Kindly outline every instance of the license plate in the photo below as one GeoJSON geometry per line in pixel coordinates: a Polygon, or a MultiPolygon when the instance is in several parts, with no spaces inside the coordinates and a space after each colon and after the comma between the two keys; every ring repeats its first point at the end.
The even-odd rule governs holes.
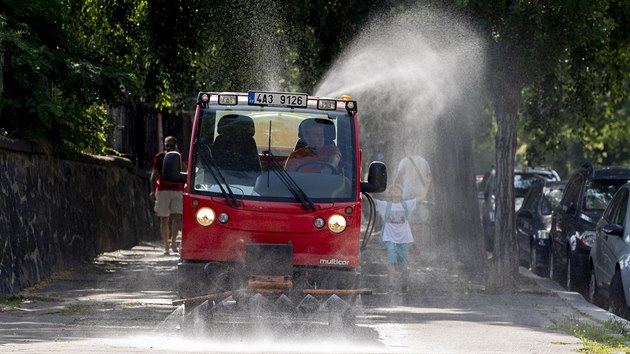
{"type": "Polygon", "coordinates": [[[250,91],[248,94],[248,105],[275,106],[298,107],[304,108],[307,107],[307,100],[308,98],[306,94],[292,93],[264,92],[260,92],[250,91]]]}

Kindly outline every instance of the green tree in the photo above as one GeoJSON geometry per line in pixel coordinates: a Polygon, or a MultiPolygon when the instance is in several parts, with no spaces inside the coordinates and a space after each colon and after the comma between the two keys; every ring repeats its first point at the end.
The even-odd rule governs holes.
{"type": "Polygon", "coordinates": [[[0,100],[0,116],[4,135],[14,138],[23,138],[49,145],[52,151],[67,155],[82,151],[102,153],[105,149],[105,138],[106,118],[102,104],[106,101],[114,101],[118,94],[120,84],[129,80],[124,72],[93,49],[83,47],[64,27],[68,13],[65,1],[31,1],[27,3],[5,0],[2,4],[2,12],[0,16],[2,68],[2,90],[0,100]]]}
{"type": "Polygon", "coordinates": [[[565,23],[566,27],[577,28],[573,33],[573,45],[556,64],[555,70],[537,82],[532,83],[525,91],[525,106],[523,118],[532,141],[537,140],[541,142],[528,148],[528,158],[535,162],[542,151],[553,153],[562,150],[573,143],[583,147],[580,154],[571,160],[572,165],[580,165],[584,159],[603,164],[626,164],[630,163],[627,153],[628,140],[627,135],[619,132],[627,131],[628,113],[627,109],[628,103],[627,95],[630,79],[627,74],[630,70],[630,3],[622,1],[598,1],[585,4],[578,9],[590,15],[576,23],[565,23]]]}
{"type": "MultiPolygon", "coordinates": [[[[597,101],[621,102],[627,93],[627,56],[628,6],[616,1],[569,1],[543,2],[470,0],[460,2],[478,21],[490,41],[489,96],[497,122],[496,148],[497,186],[496,224],[492,287],[498,290],[512,289],[518,269],[514,226],[513,175],[517,125],[521,112],[528,111],[526,129],[537,139],[544,137],[548,146],[560,146],[562,129],[556,129],[560,126],[568,127],[579,134],[592,131],[591,121],[597,101]]],[[[535,147],[530,152],[541,154],[535,147]]]]}

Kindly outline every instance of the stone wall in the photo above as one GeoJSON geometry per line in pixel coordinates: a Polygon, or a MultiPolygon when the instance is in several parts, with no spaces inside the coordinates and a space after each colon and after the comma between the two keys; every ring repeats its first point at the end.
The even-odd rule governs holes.
{"type": "Polygon", "coordinates": [[[115,157],[84,156],[73,160],[62,160],[45,153],[41,147],[26,142],[0,138],[0,296],[18,294],[21,289],[33,285],[52,273],[91,259],[100,253],[134,246],[143,240],[159,240],[159,222],[152,209],[152,204],[149,199],[149,181],[146,172],[136,169],[129,160],[115,157]]]}

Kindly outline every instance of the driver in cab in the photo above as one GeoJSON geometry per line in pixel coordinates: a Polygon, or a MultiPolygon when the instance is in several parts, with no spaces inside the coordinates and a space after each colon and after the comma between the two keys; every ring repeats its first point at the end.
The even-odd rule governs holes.
{"type": "Polygon", "coordinates": [[[314,173],[336,173],[341,159],[341,152],[333,141],[334,137],[334,123],[326,119],[312,118],[303,121],[300,125],[298,131],[299,140],[295,150],[288,157],[284,168],[288,171],[314,173]]]}

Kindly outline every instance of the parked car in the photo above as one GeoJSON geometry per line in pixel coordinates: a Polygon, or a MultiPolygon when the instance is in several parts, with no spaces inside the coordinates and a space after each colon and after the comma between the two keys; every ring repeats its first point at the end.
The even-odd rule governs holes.
{"type": "Polygon", "coordinates": [[[587,163],[581,167],[569,178],[560,204],[554,211],[552,215],[551,237],[552,247],[550,277],[558,282],[568,290],[586,293],[589,270],[589,254],[594,241],[596,224],[616,191],[624,184],[630,180],[630,167],[596,167],[587,163]]]}
{"type": "Polygon", "coordinates": [[[598,222],[596,228],[596,236],[590,254],[590,269],[588,300],[593,303],[604,308],[617,315],[626,319],[630,319],[630,292],[626,291],[630,285],[630,269],[628,265],[630,257],[630,218],[628,214],[630,210],[628,206],[630,193],[630,184],[625,184],[616,192],[607,208],[598,222]]]}
{"type": "MultiPolygon", "coordinates": [[[[492,251],[494,246],[495,210],[496,170],[493,168],[485,174],[481,182],[478,186],[478,195],[480,214],[484,232],[484,243],[487,251],[492,251]]],[[[533,183],[540,180],[548,180],[561,181],[557,172],[550,168],[538,167],[530,169],[515,169],[514,175],[515,210],[519,210],[525,195],[533,183]]]]}
{"type": "Polygon", "coordinates": [[[551,251],[551,241],[549,237],[549,233],[551,226],[551,215],[553,210],[559,205],[566,182],[542,180],[538,183],[533,184],[525,197],[522,205],[516,214],[516,232],[519,260],[522,265],[528,266],[531,271],[542,276],[548,276],[550,255],[551,251]]]}

